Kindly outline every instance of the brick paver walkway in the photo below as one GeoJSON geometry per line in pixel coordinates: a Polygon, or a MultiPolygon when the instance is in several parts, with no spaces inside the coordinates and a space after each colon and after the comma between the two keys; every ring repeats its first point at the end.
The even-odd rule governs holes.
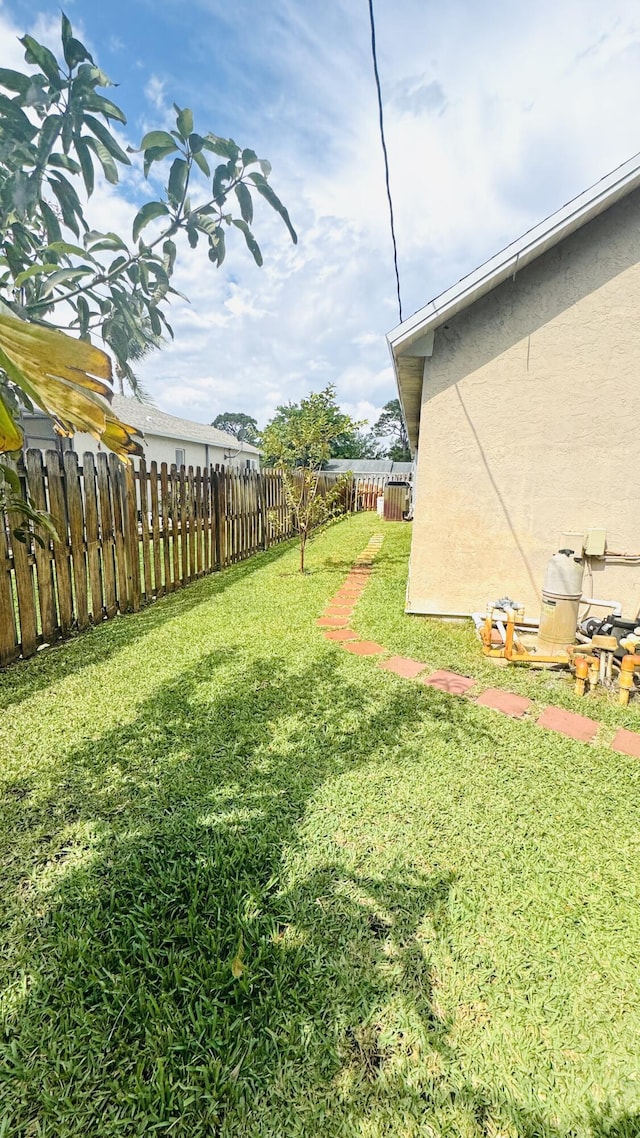
{"type": "MultiPolygon", "coordinates": [[[[356,560],[349,576],[327,605],[323,614],[316,622],[326,637],[356,655],[377,657],[380,667],[404,679],[417,681],[455,697],[466,697],[478,705],[517,719],[525,717],[533,706],[532,701],[517,694],[496,688],[488,688],[477,694],[478,682],[470,677],[443,670],[428,673],[429,664],[414,659],[391,654],[381,644],[361,638],[349,625],[358,599],[364,590],[372,570],[373,561],[383,542],[383,535],[374,535],[356,560]]],[[[597,736],[600,725],[596,720],[554,706],[547,706],[535,720],[537,726],[585,743],[593,742],[597,736]]],[[[611,742],[611,747],[618,752],[633,757],[640,758],[640,734],[620,727],[611,742]]]]}

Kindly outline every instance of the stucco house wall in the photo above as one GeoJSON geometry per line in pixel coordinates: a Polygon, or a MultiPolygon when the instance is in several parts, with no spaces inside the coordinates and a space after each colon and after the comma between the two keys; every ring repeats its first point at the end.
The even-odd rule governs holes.
{"type": "MultiPolygon", "coordinates": [[[[236,453],[231,449],[185,439],[154,435],[145,431],[143,442],[147,467],[152,460],[159,464],[165,462],[169,465],[177,462],[176,450],[185,451],[184,465],[205,467],[214,464],[246,468],[248,458],[252,462],[254,470],[259,468],[259,458],[256,454],[236,453]]],[[[101,448],[95,439],[90,435],[79,432],[73,438],[73,448],[80,456],[86,451],[96,454],[101,448]]]]}
{"type": "MultiPolygon", "coordinates": [[[[239,468],[260,469],[260,450],[253,445],[238,442],[234,437],[209,425],[176,417],[147,404],[115,394],[111,405],[113,413],[124,422],[133,426],[142,432],[142,440],[147,466],[152,462],[203,467],[217,464],[239,468]]],[[[54,447],[72,447],[80,457],[86,451],[96,454],[104,447],[88,433],[79,432],[70,440],[62,440],[55,434],[52,423],[44,413],[24,414],[22,418],[27,447],[39,447],[44,450],[54,447]]]]}
{"type": "MultiPolygon", "coordinates": [[[[407,600],[408,612],[465,615],[506,594],[524,603],[531,618],[537,616],[545,564],[555,550],[571,543],[571,530],[581,535],[594,526],[605,528],[609,550],[640,551],[640,496],[634,468],[635,437],[640,419],[640,192],[636,190],[436,330],[432,356],[424,361],[415,497],[415,517],[407,600]]],[[[594,559],[592,580],[585,576],[585,593],[622,601],[626,614],[635,615],[640,605],[640,566],[606,564],[594,559]]]]}

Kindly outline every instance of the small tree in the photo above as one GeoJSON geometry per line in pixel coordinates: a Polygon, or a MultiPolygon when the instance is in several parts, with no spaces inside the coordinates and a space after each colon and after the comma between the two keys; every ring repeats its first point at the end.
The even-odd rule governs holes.
{"type": "Polygon", "coordinates": [[[266,464],[277,467],[281,471],[288,512],[300,545],[300,572],[304,573],[306,545],[313,531],[336,513],[339,503],[344,497],[348,478],[338,479],[329,490],[321,470],[331,456],[331,446],[337,432],[357,430],[357,424],[339,410],[335,402],[335,388],[330,385],[319,393],[311,393],[299,403],[278,407],[276,415],[263,431],[262,442],[266,464]]]}
{"type": "MultiPolygon", "coordinates": [[[[225,234],[238,233],[259,267],[263,257],[252,231],[254,194],[263,199],[281,216],[294,243],[297,239],[287,211],[268,182],[271,166],[250,148],[241,149],[234,140],[195,131],[192,110],[175,106],[175,130],[150,130],[140,143],[144,176],[162,180],[157,198],[142,205],[133,222],[131,241],[114,232],[97,232],[84,214],[99,171],[110,184],[117,184],[122,167],[131,166],[131,148],[124,150],[113,128],[127,124],[123,111],[101,91],[114,86],[74,34],[68,18],[62,14],[60,50],[56,53],[27,34],[23,38],[27,71],[0,68],[0,454],[18,452],[23,440],[19,420],[20,404],[45,410],[62,436],[86,430],[122,457],[141,452],[134,428],[119,422],[110,410],[112,366],[110,357],[92,342],[98,335],[115,359],[117,379],[138,389],[132,364],[173,334],[164,310],[176,291],[171,282],[181,236],[193,249],[200,240],[207,243],[209,260],[218,268],[225,258],[225,234]],[[154,236],[147,236],[150,223],[157,223],[154,236]],[[78,340],[65,334],[68,328],[78,335],[78,340]]],[[[14,507],[18,490],[9,465],[0,461],[0,501],[14,507]]],[[[23,517],[35,521],[26,502],[23,517]]]]}
{"type": "Polygon", "coordinates": [[[217,415],[211,425],[233,436],[239,441],[243,441],[256,446],[260,438],[256,419],[242,412],[226,412],[217,415]]]}

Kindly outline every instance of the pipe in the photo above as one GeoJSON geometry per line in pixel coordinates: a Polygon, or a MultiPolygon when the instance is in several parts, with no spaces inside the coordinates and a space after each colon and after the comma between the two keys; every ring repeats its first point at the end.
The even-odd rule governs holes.
{"type": "Polygon", "coordinates": [[[575,656],[575,669],[576,673],[575,690],[576,695],[584,696],[585,692],[585,685],[589,675],[590,665],[589,660],[582,656],[575,656]]]}
{"type": "Polygon", "coordinates": [[[623,657],[620,665],[619,688],[619,702],[622,706],[626,706],[629,701],[629,696],[634,684],[634,674],[635,668],[640,667],[640,655],[636,654],[630,654],[623,657]]]}
{"type": "Polygon", "coordinates": [[[592,606],[606,608],[615,615],[622,616],[622,606],[618,601],[600,599],[592,597],[586,597],[582,596],[580,603],[592,608],[592,606]]]}

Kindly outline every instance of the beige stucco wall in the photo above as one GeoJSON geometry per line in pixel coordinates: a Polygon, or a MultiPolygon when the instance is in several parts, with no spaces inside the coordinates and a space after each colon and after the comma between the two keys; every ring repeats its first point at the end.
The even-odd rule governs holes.
{"type": "MultiPolygon", "coordinates": [[[[432,358],[425,361],[416,485],[415,517],[407,602],[409,612],[464,614],[483,609],[487,601],[507,594],[525,603],[529,616],[537,616],[544,569],[550,554],[569,542],[562,532],[605,527],[609,548],[640,552],[640,496],[633,461],[640,418],[640,193],[634,193],[437,331],[432,358]]],[[[621,599],[626,614],[635,615],[640,605],[640,566],[616,566],[593,560],[593,596],[621,599]]]]}

